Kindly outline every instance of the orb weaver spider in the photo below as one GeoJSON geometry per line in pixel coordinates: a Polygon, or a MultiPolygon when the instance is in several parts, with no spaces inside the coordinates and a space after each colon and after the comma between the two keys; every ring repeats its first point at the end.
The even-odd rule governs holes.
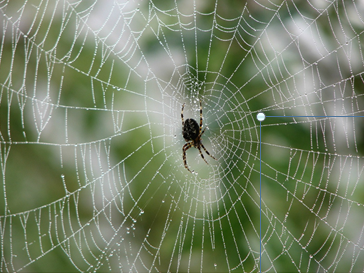
{"type": "Polygon", "coordinates": [[[216,158],[210,154],[204,146],[201,141],[201,138],[204,133],[206,129],[205,127],[201,133],[202,127],[202,103],[200,99],[200,124],[198,125],[197,121],[191,118],[184,120],[184,116],[183,113],[185,104],[182,105],[181,115],[182,123],[182,133],[183,137],[187,143],[182,147],[184,165],[187,170],[192,173],[192,172],[188,167],[186,157],[186,151],[192,147],[198,148],[200,155],[204,161],[208,164],[203,154],[202,155],[201,147],[203,148],[207,155],[211,157],[216,160],[216,158]]]}

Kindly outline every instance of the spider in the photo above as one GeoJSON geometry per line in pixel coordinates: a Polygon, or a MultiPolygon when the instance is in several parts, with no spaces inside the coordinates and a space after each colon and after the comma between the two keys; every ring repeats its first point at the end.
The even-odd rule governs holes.
{"type": "Polygon", "coordinates": [[[206,153],[207,154],[211,157],[216,160],[216,158],[211,155],[204,146],[201,141],[201,138],[204,133],[206,129],[206,127],[201,133],[202,127],[202,104],[200,99],[200,126],[195,120],[191,118],[184,120],[183,112],[185,104],[182,105],[181,115],[182,123],[182,134],[184,138],[187,143],[182,147],[184,165],[187,170],[192,173],[190,169],[188,167],[186,159],[186,151],[192,147],[194,147],[198,149],[201,156],[204,161],[208,164],[202,153],[201,148],[202,147],[206,153]]]}

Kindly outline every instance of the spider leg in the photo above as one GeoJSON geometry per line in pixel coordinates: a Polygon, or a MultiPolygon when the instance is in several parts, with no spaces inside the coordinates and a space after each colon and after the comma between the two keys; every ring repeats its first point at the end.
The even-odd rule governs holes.
{"type": "Polygon", "coordinates": [[[206,126],[200,135],[200,139],[201,138],[207,127],[206,126]]]}
{"type": "Polygon", "coordinates": [[[199,134],[201,137],[202,133],[201,135],[202,125],[202,103],[200,98],[200,121],[199,134]]]}
{"type": "Polygon", "coordinates": [[[182,128],[184,125],[184,118],[183,113],[185,104],[182,105],[181,115],[182,123],[182,128]]]}
{"type": "MultiPolygon", "coordinates": [[[[207,164],[209,164],[204,157],[201,150],[200,146],[198,146],[198,149],[200,154],[202,158],[206,163],[207,164]]],[[[201,143],[200,145],[203,147],[203,146],[201,143]]],[[[206,149],[205,150],[206,152],[206,149]]]]}
{"type": "Polygon", "coordinates": [[[206,153],[207,154],[214,159],[217,160],[216,158],[209,153],[202,143],[200,143],[200,147],[201,145],[202,147],[206,153]]]}
{"type": "Polygon", "coordinates": [[[183,149],[183,157],[184,165],[187,170],[192,173],[190,169],[188,167],[186,157],[186,152],[189,148],[193,147],[192,146],[190,141],[189,143],[187,143],[183,146],[182,151],[183,149]]]}

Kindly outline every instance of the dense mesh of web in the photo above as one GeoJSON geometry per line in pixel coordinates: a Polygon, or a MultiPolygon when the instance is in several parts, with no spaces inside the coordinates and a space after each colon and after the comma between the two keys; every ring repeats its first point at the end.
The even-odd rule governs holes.
{"type": "Polygon", "coordinates": [[[1,52],[1,169],[2,173],[1,228],[1,271],[50,271],[55,269],[89,271],[257,271],[259,267],[259,125],[255,117],[260,110],[268,116],[262,125],[262,271],[363,271],[363,232],[364,227],[362,118],[335,117],[362,115],[362,101],[364,61],[362,50],[364,4],[356,1],[250,1],[240,4],[222,0],[207,4],[203,1],[6,1],[1,4],[2,27],[1,52]],[[208,165],[200,157],[197,149],[190,149],[186,156],[193,175],[183,167],[180,107],[186,102],[184,115],[199,120],[199,99],[203,104],[204,145],[217,161],[205,155],[208,165]]]}

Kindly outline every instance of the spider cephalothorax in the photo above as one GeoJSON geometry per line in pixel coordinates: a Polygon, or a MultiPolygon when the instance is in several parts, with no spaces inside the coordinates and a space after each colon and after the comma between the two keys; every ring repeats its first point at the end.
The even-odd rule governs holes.
{"type": "Polygon", "coordinates": [[[216,158],[211,155],[206,149],[202,143],[201,138],[206,129],[206,127],[201,133],[202,127],[202,104],[200,100],[200,126],[195,120],[191,118],[184,120],[183,112],[185,103],[182,106],[181,114],[182,124],[182,134],[184,138],[187,143],[183,146],[182,151],[183,149],[183,157],[184,165],[187,170],[191,172],[187,165],[186,156],[186,152],[189,148],[194,147],[198,149],[201,156],[204,161],[208,164],[202,153],[201,148],[202,147],[206,153],[207,154],[211,157],[216,160],[216,158]]]}

